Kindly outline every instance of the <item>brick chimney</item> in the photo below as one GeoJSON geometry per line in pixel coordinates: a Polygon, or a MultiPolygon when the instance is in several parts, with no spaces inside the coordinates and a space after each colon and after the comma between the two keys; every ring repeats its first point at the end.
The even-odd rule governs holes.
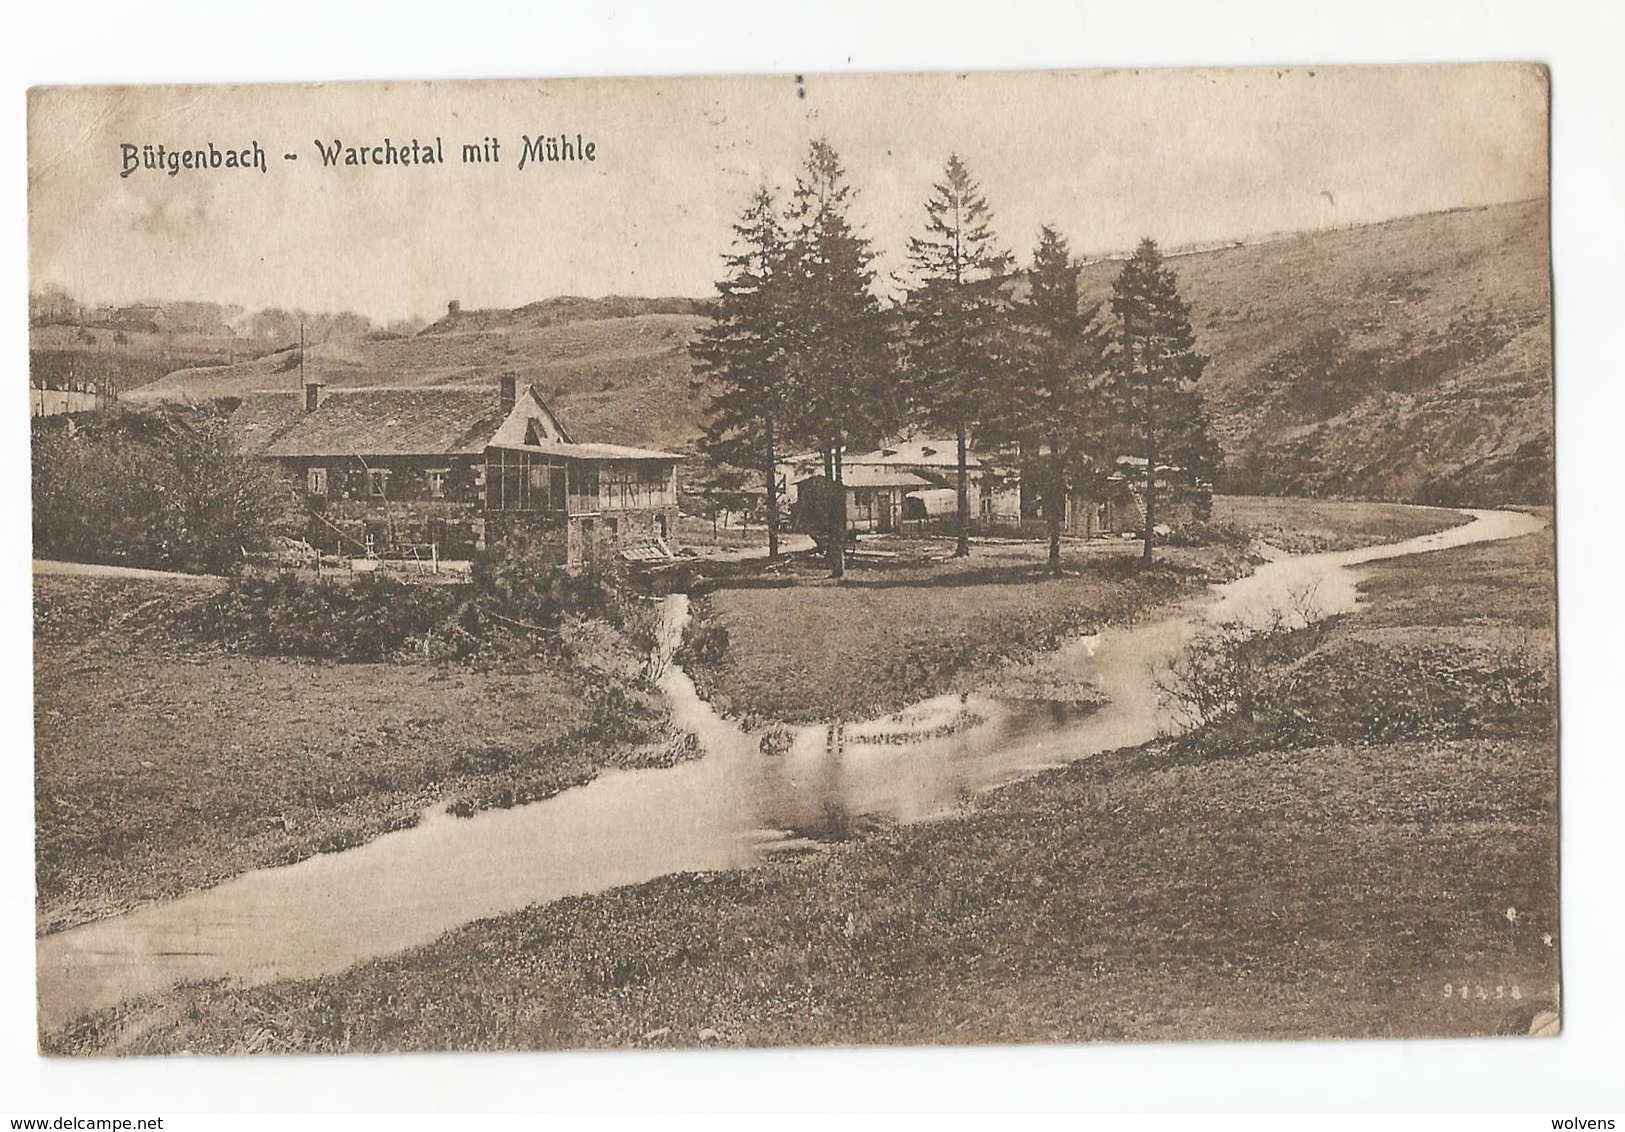
{"type": "Polygon", "coordinates": [[[511,412],[515,406],[517,398],[517,377],[511,373],[503,373],[500,378],[499,405],[500,410],[505,416],[511,412]]]}

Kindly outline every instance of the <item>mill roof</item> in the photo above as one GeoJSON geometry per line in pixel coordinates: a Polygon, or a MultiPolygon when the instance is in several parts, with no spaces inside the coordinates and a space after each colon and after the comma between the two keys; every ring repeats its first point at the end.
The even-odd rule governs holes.
{"type": "Polygon", "coordinates": [[[244,399],[228,423],[241,452],[269,457],[297,458],[477,455],[492,447],[591,461],[649,459],[678,460],[681,454],[612,444],[573,442],[533,389],[524,392],[515,411],[504,413],[492,391],[465,388],[341,390],[330,392],[314,411],[304,411],[302,397],[290,394],[265,394],[244,399]]]}
{"type": "Polygon", "coordinates": [[[338,391],[329,393],[317,409],[303,413],[296,398],[294,419],[260,450],[266,456],[287,457],[452,455],[481,453],[506,417],[491,390],[429,387],[425,389],[338,391]]]}
{"type": "Polygon", "coordinates": [[[682,454],[663,451],[603,443],[544,442],[536,444],[502,444],[493,446],[508,450],[519,451],[591,461],[631,460],[636,459],[653,460],[680,460],[685,458],[682,454]]]}

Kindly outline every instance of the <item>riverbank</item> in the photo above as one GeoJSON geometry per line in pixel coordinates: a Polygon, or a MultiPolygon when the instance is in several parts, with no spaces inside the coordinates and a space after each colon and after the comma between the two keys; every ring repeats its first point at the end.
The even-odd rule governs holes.
{"type": "Polygon", "coordinates": [[[1047,772],[972,801],[960,816],[887,831],[749,871],[675,876],[475,923],[428,945],[329,977],[240,990],[208,983],[109,1010],[44,1039],[49,1052],[195,1053],[723,1044],[748,1045],[1456,1035],[1526,1032],[1537,1013],[1553,1007],[1558,953],[1550,531],[1377,564],[1363,585],[1369,603],[1281,653],[1253,716],[1047,772]]]}
{"type": "Polygon", "coordinates": [[[439,803],[466,811],[544,797],[589,780],[604,767],[660,765],[674,757],[663,703],[637,679],[642,655],[606,628],[570,656],[524,658],[483,670],[450,662],[335,663],[223,652],[184,628],[188,616],[221,585],[218,579],[103,577],[45,574],[35,577],[36,915],[42,934],[216,883],[243,872],[346,848],[416,822],[423,808],[439,803]]]}
{"type": "MultiPolygon", "coordinates": [[[[698,601],[685,664],[702,695],[720,711],[750,723],[806,723],[872,718],[940,693],[987,688],[1003,665],[1053,648],[1066,638],[1140,620],[1206,588],[1251,571],[1259,543],[1296,554],[1395,542],[1459,525],[1467,519],[1460,511],[1382,504],[1218,496],[1211,522],[1183,545],[1159,546],[1152,568],[1141,567],[1139,542],[1127,540],[1069,540],[1063,548],[1064,577],[1048,577],[1044,542],[979,542],[968,559],[950,558],[951,544],[943,540],[868,537],[860,542],[861,556],[841,581],[829,580],[821,563],[809,559],[731,578],[698,601]]],[[[1052,685],[1042,690],[1047,698],[1087,703],[1096,692],[1087,685],[1052,685]]]]}

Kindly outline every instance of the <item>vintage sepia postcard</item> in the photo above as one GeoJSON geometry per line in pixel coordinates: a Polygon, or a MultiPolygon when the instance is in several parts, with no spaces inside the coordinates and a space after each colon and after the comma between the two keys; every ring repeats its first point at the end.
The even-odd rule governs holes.
{"type": "Polygon", "coordinates": [[[1552,1035],[1561,1029],[1547,72],[1504,65],[34,89],[28,102],[38,1040],[50,1056],[1552,1035]]]}

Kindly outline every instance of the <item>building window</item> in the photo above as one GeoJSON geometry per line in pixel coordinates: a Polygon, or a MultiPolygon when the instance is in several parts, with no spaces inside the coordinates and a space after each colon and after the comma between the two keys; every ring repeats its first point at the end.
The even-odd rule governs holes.
{"type": "Polygon", "coordinates": [[[307,490],[310,495],[326,497],[328,488],[326,467],[314,467],[307,468],[307,490]]]}
{"type": "Polygon", "coordinates": [[[444,498],[449,469],[432,469],[427,472],[427,484],[430,497],[434,499],[444,498]]]}
{"type": "Polygon", "coordinates": [[[368,491],[370,495],[383,497],[387,497],[390,469],[368,469],[368,491]]]}

